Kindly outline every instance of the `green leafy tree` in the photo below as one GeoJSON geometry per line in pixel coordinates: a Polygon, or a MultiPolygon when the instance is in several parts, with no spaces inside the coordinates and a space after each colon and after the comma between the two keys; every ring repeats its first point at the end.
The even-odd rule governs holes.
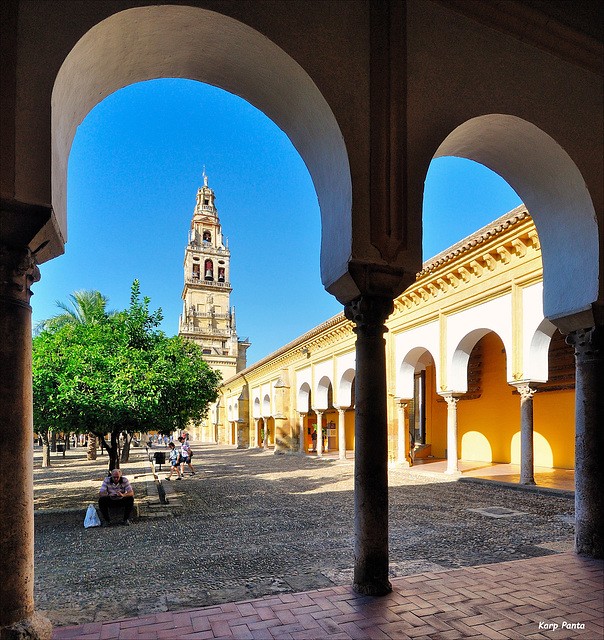
{"type": "MultiPolygon", "coordinates": [[[[34,329],[34,334],[38,335],[43,331],[56,331],[66,326],[81,325],[91,325],[103,323],[107,318],[116,315],[117,311],[107,311],[108,297],[95,290],[81,290],[69,295],[68,302],[56,301],[56,306],[62,311],[51,318],[39,322],[34,329]]],[[[88,446],[87,457],[91,460],[96,459],[97,452],[96,437],[91,431],[88,435],[88,446]]],[[[47,466],[50,462],[50,454],[48,450],[48,431],[42,430],[39,435],[43,438],[43,465],[47,466]]]]}
{"type": "Polygon", "coordinates": [[[34,339],[34,423],[37,430],[52,429],[79,433],[88,432],[94,433],[108,453],[110,468],[119,467],[120,435],[125,435],[128,446],[133,433],[155,430],[165,433],[184,428],[191,420],[199,420],[206,414],[209,403],[215,400],[220,376],[203,361],[201,347],[177,337],[169,338],[157,329],[162,318],[161,311],[149,312],[149,298],[141,299],[139,283],[134,281],[129,309],[92,323],[66,324],[57,329],[43,332],[34,339]]]}
{"type": "Polygon", "coordinates": [[[115,314],[115,311],[108,311],[106,307],[109,300],[107,296],[103,296],[99,291],[91,290],[81,290],[73,293],[68,296],[68,302],[56,301],[56,306],[63,311],[50,318],[42,321],[37,324],[35,328],[36,333],[46,330],[56,330],[66,325],[83,324],[96,324],[102,322],[107,318],[115,314]]]}

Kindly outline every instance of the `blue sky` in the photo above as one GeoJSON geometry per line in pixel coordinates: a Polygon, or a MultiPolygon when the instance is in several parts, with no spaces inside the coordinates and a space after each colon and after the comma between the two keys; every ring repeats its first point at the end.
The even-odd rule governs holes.
{"type": "MultiPolygon", "coordinates": [[[[284,133],[259,111],[239,98],[216,88],[192,81],[163,79],[136,84],[118,91],[96,106],[79,127],[70,154],[68,177],[68,240],[64,255],[41,266],[42,280],[33,286],[33,323],[57,313],[55,302],[80,289],[95,289],[108,296],[112,310],[128,307],[131,282],[138,277],[143,295],[151,297],[151,309],[161,307],[164,315],[163,330],[169,335],[177,334],[182,302],[184,248],[204,165],[231,253],[231,304],[236,306],[237,335],[250,338],[249,365],[342,310],[341,305],[322,288],[319,269],[320,217],[316,195],[307,168],[284,133]]],[[[429,258],[521,203],[518,197],[500,177],[474,162],[453,158],[434,160],[427,175],[424,208],[424,259],[429,258]]]]}

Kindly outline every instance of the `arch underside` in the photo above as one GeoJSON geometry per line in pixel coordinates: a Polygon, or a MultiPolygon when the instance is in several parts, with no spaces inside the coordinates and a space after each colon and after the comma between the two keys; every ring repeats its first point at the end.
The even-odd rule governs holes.
{"type": "Polygon", "coordinates": [[[470,159],[486,166],[506,180],[524,202],[536,225],[542,250],[544,287],[544,315],[564,332],[593,325],[592,304],[598,299],[599,281],[599,242],[597,222],[592,200],[582,175],[568,154],[546,133],[534,125],[518,117],[501,114],[492,114],[474,118],[457,127],[441,144],[434,157],[453,156],[470,159]]]}
{"type": "Polygon", "coordinates": [[[351,249],[352,226],[351,222],[352,190],[348,158],[342,134],[329,105],[309,75],[283,50],[260,33],[230,17],[200,8],[181,6],[153,6],[129,9],[115,14],[94,26],[77,43],[66,58],[56,78],[52,95],[52,204],[61,235],[67,239],[66,193],[68,157],[76,129],[93,107],[115,91],[133,83],[160,78],[185,78],[213,85],[241,97],[260,110],[285,132],[307,166],[315,187],[321,212],[322,239],[321,270],[324,283],[337,279],[346,271],[351,249]]]}

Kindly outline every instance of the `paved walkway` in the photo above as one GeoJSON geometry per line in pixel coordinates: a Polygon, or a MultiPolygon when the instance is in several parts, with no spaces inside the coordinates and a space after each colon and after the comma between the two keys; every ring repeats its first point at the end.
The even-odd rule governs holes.
{"type": "MultiPolygon", "coordinates": [[[[512,484],[518,484],[520,479],[520,465],[516,464],[479,461],[472,461],[460,460],[457,465],[461,473],[461,477],[466,478],[512,484]]],[[[574,491],[574,470],[544,467],[534,466],[535,490],[542,488],[565,491],[574,491]]],[[[413,467],[409,468],[409,473],[418,474],[427,474],[444,475],[447,468],[447,459],[431,458],[417,458],[413,467]]],[[[338,451],[330,451],[322,454],[325,459],[337,460],[339,456],[338,451]]],[[[354,463],[354,450],[346,450],[346,462],[354,463]]],[[[316,454],[310,453],[310,457],[316,457],[316,454]]],[[[526,485],[523,489],[527,489],[526,485]]]]}
{"type": "Polygon", "coordinates": [[[390,470],[390,566],[394,593],[386,598],[362,598],[352,591],[353,460],[322,460],[195,443],[197,475],[180,482],[163,482],[171,502],[161,506],[145,454],[139,450],[124,470],[135,484],[140,517],[130,528],[82,529],[83,510],[95,498],[107,461],[87,462],[82,449],[54,459],[52,469],[34,468],[36,510],[36,608],[55,622],[54,638],[131,638],[176,640],[180,638],[387,638],[562,638],[573,637],[600,638],[601,629],[592,621],[602,619],[600,563],[579,558],[571,553],[573,503],[568,492],[555,488],[537,492],[504,488],[489,478],[456,482],[438,472],[439,460],[405,470],[393,465],[390,470]],[[179,548],[185,550],[192,562],[178,567],[178,581],[171,581],[179,548]],[[562,622],[586,624],[585,629],[562,629],[562,622]],[[73,549],[56,562],[58,548],[73,549]],[[543,629],[544,623],[560,626],[543,629]]]}
{"type": "Polygon", "coordinates": [[[527,638],[533,639],[568,638],[601,639],[604,635],[602,604],[603,562],[582,558],[570,553],[404,577],[392,579],[393,593],[381,598],[359,596],[348,586],[339,586],[302,593],[284,594],[240,602],[176,612],[166,612],[143,617],[54,629],[53,639],[101,640],[122,639],[157,640],[238,638],[245,639],[361,639],[365,640],[486,638],[490,639],[527,638]]]}

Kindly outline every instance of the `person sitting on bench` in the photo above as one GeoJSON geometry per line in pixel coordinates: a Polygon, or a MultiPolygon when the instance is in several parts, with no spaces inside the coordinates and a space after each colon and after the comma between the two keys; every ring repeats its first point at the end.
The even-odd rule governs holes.
{"type": "Polygon", "coordinates": [[[103,517],[102,526],[110,526],[109,508],[118,508],[123,509],[123,525],[130,525],[129,517],[134,505],[134,496],[132,488],[127,478],[123,476],[120,469],[113,469],[108,477],[105,478],[99,492],[99,509],[103,517]]]}

